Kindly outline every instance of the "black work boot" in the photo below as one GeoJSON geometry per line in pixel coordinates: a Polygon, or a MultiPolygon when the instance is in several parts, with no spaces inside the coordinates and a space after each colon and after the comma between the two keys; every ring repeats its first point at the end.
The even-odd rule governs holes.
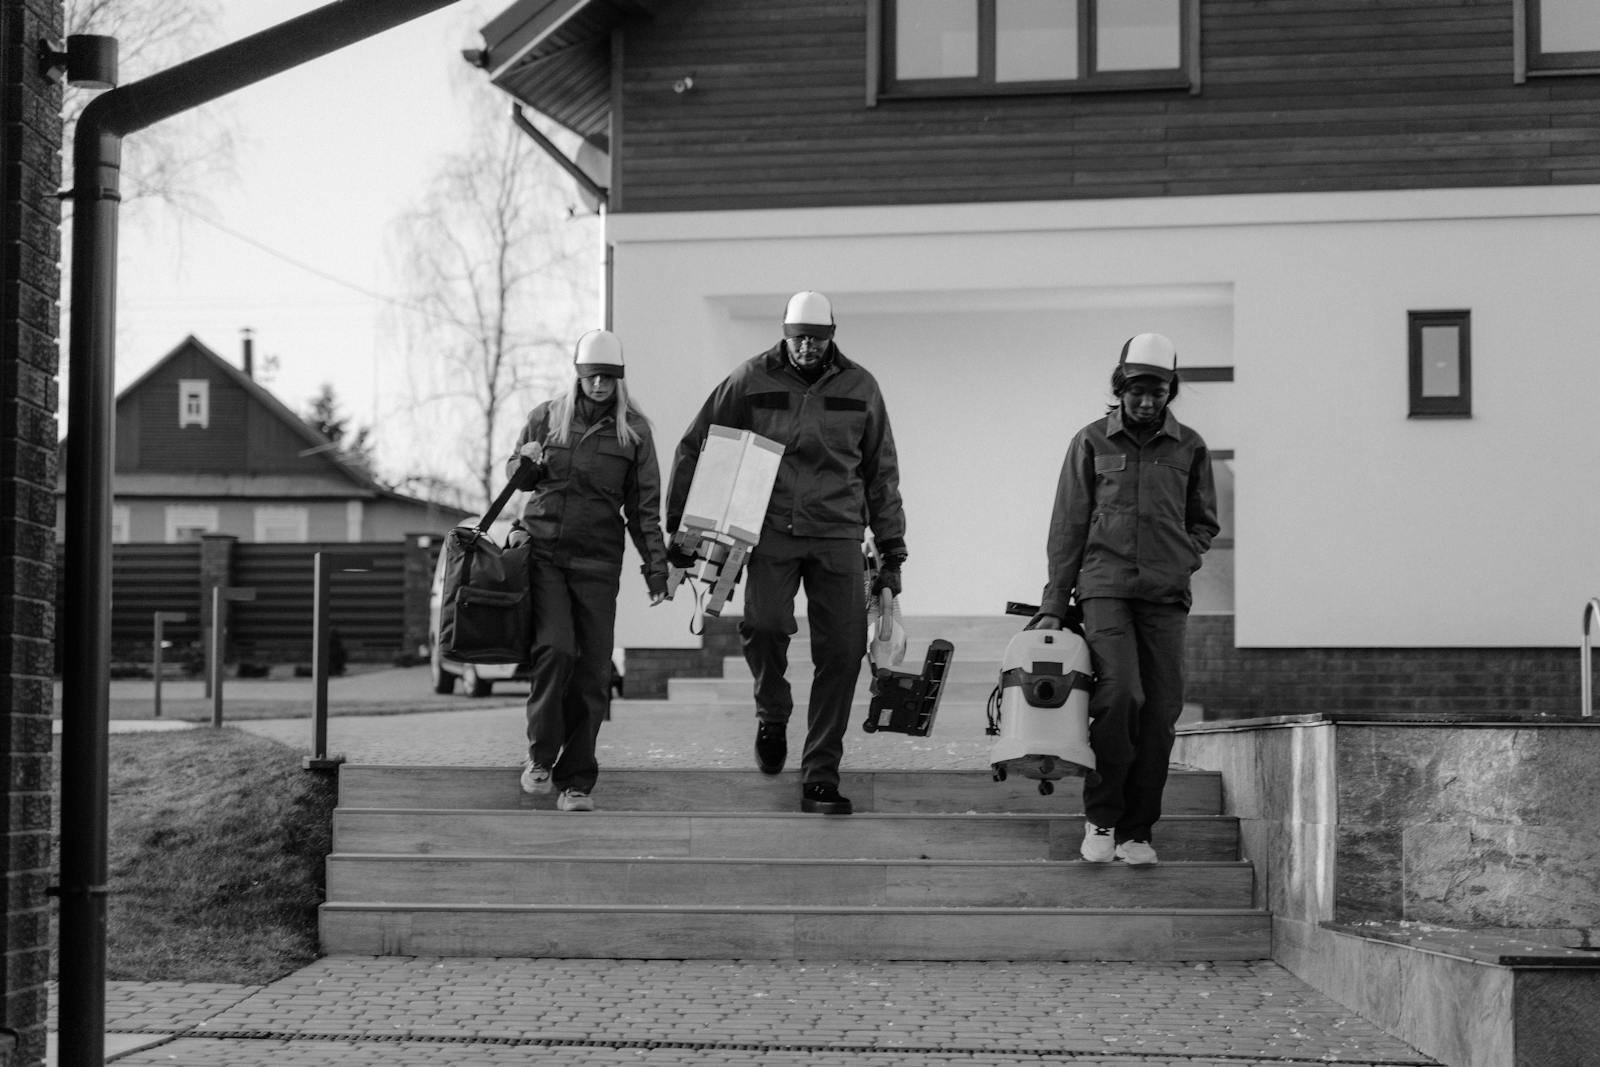
{"type": "Polygon", "coordinates": [[[836,786],[818,783],[809,783],[802,788],[801,812],[838,815],[849,815],[853,813],[853,807],[850,800],[839,793],[836,786]]]}
{"type": "Polygon", "coordinates": [[[782,771],[787,756],[786,724],[759,721],[755,742],[755,753],[758,769],[765,775],[776,775],[782,771]]]}

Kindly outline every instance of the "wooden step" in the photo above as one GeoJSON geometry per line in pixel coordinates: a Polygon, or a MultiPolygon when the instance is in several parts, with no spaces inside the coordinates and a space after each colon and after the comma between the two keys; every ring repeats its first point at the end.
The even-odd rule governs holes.
{"type": "MultiPolygon", "coordinates": [[[[335,853],[550,855],[657,857],[1068,860],[1077,858],[1084,831],[1081,815],[860,813],[850,816],[692,812],[564,812],[451,809],[336,809],[333,821],[335,853]]],[[[1238,860],[1238,823],[1231,815],[1164,817],[1155,843],[1167,861],[1238,860]]]]}
{"type": "Polygon", "coordinates": [[[1267,959],[1271,951],[1270,915],[1249,909],[882,908],[808,907],[693,907],[328,903],[319,913],[323,952],[336,955],[511,956],[626,959],[1131,960],[1199,961],[1267,959]]]}
{"type": "Polygon", "coordinates": [[[581,902],[587,905],[645,905],[676,901],[727,906],[986,907],[1116,908],[1249,908],[1253,900],[1253,872],[1249,862],[1188,862],[1137,868],[1118,863],[923,860],[687,859],[569,856],[378,855],[336,853],[328,859],[326,892],[329,902],[442,903],[513,905],[581,902]]]}
{"type": "MultiPolygon", "coordinates": [[[[842,773],[840,790],[861,810],[880,812],[1032,812],[1081,816],[1081,785],[1079,779],[1064,779],[1050,796],[1039,795],[1035,782],[1015,777],[996,784],[989,771],[876,770],[842,773]]],[[[594,798],[605,810],[794,812],[800,788],[799,772],[791,770],[770,778],[744,770],[721,769],[603,768],[594,798]]],[[[554,803],[549,796],[531,797],[521,792],[516,767],[474,767],[345,765],[339,775],[339,804],[352,808],[544,809],[554,803]]],[[[1170,773],[1163,803],[1168,815],[1221,813],[1221,775],[1216,772],[1174,768],[1170,773]]]]}

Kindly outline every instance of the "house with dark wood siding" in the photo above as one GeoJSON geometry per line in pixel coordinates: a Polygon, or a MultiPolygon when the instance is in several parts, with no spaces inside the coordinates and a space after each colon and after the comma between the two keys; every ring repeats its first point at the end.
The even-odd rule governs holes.
{"type": "MultiPolygon", "coordinates": [[[[787,295],[811,287],[834,300],[841,348],[873,371],[885,390],[899,443],[909,521],[908,612],[984,614],[1040,589],[1054,476],[1070,434],[1107,406],[1110,368],[1125,337],[1155,329],[1177,340],[1185,385],[1176,409],[1217,451],[1225,530],[1199,577],[1196,619],[1213,618],[1225,644],[1238,649],[1451,649],[1571,647],[1581,591],[1600,588],[1600,563],[1588,533],[1600,525],[1600,477],[1585,459],[1591,397],[1600,385],[1591,281],[1600,270],[1600,13],[1580,0],[1106,0],[1046,4],[1002,0],[519,0],[486,25],[476,60],[529,124],[574,135],[605,192],[612,324],[630,348],[630,382],[655,419],[665,452],[702,397],[738,362],[772,343],[787,295]],[[1529,428],[1538,427],[1540,462],[1528,462],[1529,428]]],[[[633,644],[669,644],[682,619],[622,620],[633,644]]],[[[1272,710],[1236,689],[1238,711],[1272,710]]]]}
{"type": "MultiPolygon", "coordinates": [[[[113,484],[113,543],[167,543],[192,541],[204,534],[228,534],[243,542],[399,542],[409,534],[442,531],[468,515],[464,510],[387,490],[341,456],[336,445],[285,406],[246,369],[236,367],[191,335],[123,390],[116,400],[113,484]]],[[[61,536],[63,483],[58,482],[57,536],[61,536]]]]}
{"type": "MultiPolygon", "coordinates": [[[[604,200],[611,324],[628,347],[630,388],[652,416],[665,455],[708,393],[740,362],[776,342],[787,296],[817,289],[833,300],[839,347],[880,381],[898,442],[907,519],[906,618],[999,614],[1007,600],[1033,600],[1045,581],[1045,536],[1058,472],[1070,436],[1111,404],[1109,375],[1126,338],[1153,329],[1176,340],[1183,387],[1173,410],[1212,446],[1224,528],[1200,572],[1189,629],[1188,692],[1215,722],[1180,737],[1179,759],[1219,753],[1274,915],[1275,959],[1388,1020],[1403,992],[1355,966],[1331,971],[1326,919],[1432,913],[1412,898],[1414,874],[1440,871],[1520,900],[1516,870],[1561,870],[1595,849],[1592,821],[1461,810],[1443,784],[1495,768],[1511,792],[1589,788],[1551,779],[1521,757],[1534,733],[1488,751],[1489,730],[1426,731],[1440,723],[1569,725],[1578,740],[1580,618],[1600,586],[1600,464],[1595,463],[1595,401],[1600,389],[1600,5],[1586,0],[508,0],[469,54],[550,152],[577,143],[570,171],[604,200]],[[1340,792],[1318,768],[1385,767],[1381,799],[1340,792]],[[1422,841],[1510,841],[1523,843],[1461,851],[1463,870],[1422,841]],[[1391,874],[1342,889],[1370,860],[1391,874]],[[1446,751],[1471,752],[1456,775],[1446,751]]],[[[688,645],[691,604],[645,614],[620,604],[619,644],[688,645]]],[[[1546,915],[1467,924],[1593,931],[1593,910],[1577,894],[1546,915]]]]}

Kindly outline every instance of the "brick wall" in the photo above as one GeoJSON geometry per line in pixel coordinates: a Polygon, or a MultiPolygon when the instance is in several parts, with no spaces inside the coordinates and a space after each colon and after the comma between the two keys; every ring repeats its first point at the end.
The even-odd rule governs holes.
{"type": "Polygon", "coordinates": [[[1193,616],[1189,621],[1186,686],[1188,699],[1203,704],[1206,719],[1233,719],[1318,712],[1488,713],[1509,712],[1572,715],[1579,707],[1579,657],[1576,648],[1235,648],[1233,616],[1193,616]]]}
{"type": "Polygon", "coordinates": [[[0,798],[0,833],[6,842],[3,884],[6,918],[0,933],[0,1062],[42,1063],[45,1043],[48,914],[46,888],[50,881],[51,684],[54,607],[53,491],[58,402],[57,301],[59,297],[60,213],[55,194],[60,186],[60,89],[38,75],[33,53],[40,38],[60,39],[61,0],[0,0],[0,665],[0,712],[7,720],[0,732],[0,777],[8,786],[0,798]]]}

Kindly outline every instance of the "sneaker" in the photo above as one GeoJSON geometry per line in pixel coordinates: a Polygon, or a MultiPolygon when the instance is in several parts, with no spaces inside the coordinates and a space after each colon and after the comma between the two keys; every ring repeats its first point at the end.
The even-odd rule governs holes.
{"type": "Polygon", "coordinates": [[[1130,840],[1117,845],[1115,851],[1115,857],[1123,861],[1130,866],[1153,865],[1158,862],[1157,855],[1150,843],[1143,841],[1130,840]]]}
{"type": "Polygon", "coordinates": [[[786,724],[759,721],[755,741],[755,753],[758,769],[765,775],[776,775],[782,771],[787,755],[786,724]]]}
{"type": "Polygon", "coordinates": [[[532,795],[550,793],[552,786],[550,768],[538,765],[531,758],[525,761],[520,778],[520,784],[523,792],[532,795]]]}
{"type": "Polygon", "coordinates": [[[561,792],[557,799],[557,809],[563,811],[589,812],[594,810],[594,803],[589,794],[581,790],[567,789],[561,792]]]}
{"type": "Polygon", "coordinates": [[[817,783],[804,785],[802,792],[801,812],[840,815],[849,815],[853,813],[853,807],[850,800],[839,793],[836,786],[817,783]]]}
{"type": "Polygon", "coordinates": [[[1085,834],[1080,851],[1083,860],[1094,863],[1107,863],[1113,860],[1117,849],[1112,828],[1098,826],[1090,822],[1085,822],[1085,834]]]}

